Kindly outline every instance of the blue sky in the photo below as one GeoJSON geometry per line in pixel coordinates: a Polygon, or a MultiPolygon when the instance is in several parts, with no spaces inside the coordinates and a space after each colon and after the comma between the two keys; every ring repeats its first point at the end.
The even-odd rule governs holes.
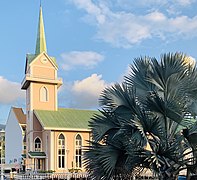
{"type": "MultiPolygon", "coordinates": [[[[182,52],[187,54],[197,60],[197,0],[137,0],[139,1],[128,0],[42,0],[43,13],[47,43],[48,54],[56,57],[59,68],[59,76],[63,78],[64,84],[59,91],[59,105],[62,107],[67,107],[87,109],[93,109],[98,108],[98,97],[103,88],[116,82],[120,82],[125,74],[128,73],[128,65],[131,64],[134,58],[142,56],[152,56],[159,58],[162,53],[171,52],[182,52]]],[[[25,93],[19,89],[24,76],[25,58],[27,53],[34,53],[35,49],[40,0],[8,0],[0,2],[0,21],[1,25],[0,34],[0,49],[1,55],[0,78],[0,123],[5,123],[11,106],[25,107],[25,93]]]]}

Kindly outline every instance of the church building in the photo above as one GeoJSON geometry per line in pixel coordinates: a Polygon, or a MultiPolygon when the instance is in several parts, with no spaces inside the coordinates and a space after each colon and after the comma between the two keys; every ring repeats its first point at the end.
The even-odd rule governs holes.
{"type": "Polygon", "coordinates": [[[27,169],[36,170],[34,171],[43,170],[47,171],[52,169],[56,172],[67,172],[72,169],[77,169],[84,171],[82,163],[82,147],[87,145],[87,140],[90,140],[91,131],[88,127],[88,122],[97,111],[62,108],[58,108],[58,90],[63,83],[61,78],[59,78],[57,74],[58,70],[58,66],[55,58],[48,55],[47,50],[42,11],[42,7],[40,6],[38,29],[37,36],[35,54],[26,54],[25,75],[21,89],[26,91],[26,156],[25,165],[27,169]]]}

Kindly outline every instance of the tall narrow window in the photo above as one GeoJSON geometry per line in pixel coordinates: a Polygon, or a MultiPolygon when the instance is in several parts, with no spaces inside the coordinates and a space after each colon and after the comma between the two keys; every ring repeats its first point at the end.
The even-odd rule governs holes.
{"type": "Polygon", "coordinates": [[[61,168],[65,168],[65,138],[63,134],[60,134],[58,140],[58,167],[61,168]]]}
{"type": "Polygon", "coordinates": [[[35,141],[35,151],[40,152],[41,150],[41,142],[40,138],[36,138],[35,141]]]}
{"type": "Polygon", "coordinates": [[[40,92],[40,101],[43,102],[47,102],[48,100],[48,89],[45,87],[41,87],[40,92]]]}
{"type": "Polygon", "coordinates": [[[81,168],[82,166],[82,139],[80,135],[79,134],[76,136],[75,145],[75,159],[76,163],[75,161],[76,165],[76,168],[81,168]]]}

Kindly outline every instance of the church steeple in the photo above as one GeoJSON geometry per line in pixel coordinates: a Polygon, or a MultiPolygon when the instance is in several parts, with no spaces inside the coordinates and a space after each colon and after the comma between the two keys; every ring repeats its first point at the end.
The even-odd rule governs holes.
{"type": "Polygon", "coordinates": [[[37,37],[35,54],[27,54],[26,59],[25,73],[25,77],[22,83],[22,89],[23,89],[27,90],[27,94],[31,92],[31,97],[27,97],[31,100],[28,102],[35,102],[33,103],[32,103],[30,109],[34,108],[39,109],[38,104],[42,108],[46,110],[52,110],[57,109],[57,90],[62,84],[62,80],[57,77],[58,66],[57,65],[56,60],[54,57],[48,56],[47,52],[46,43],[45,37],[44,26],[42,11],[42,7],[40,4],[39,19],[37,37]],[[41,97],[44,93],[46,96],[47,101],[44,104],[41,97]],[[32,99],[33,95],[35,95],[34,98],[33,97],[32,99]],[[38,92],[40,91],[40,95],[38,92]]]}
{"type": "Polygon", "coordinates": [[[42,7],[40,4],[39,19],[38,27],[37,36],[36,47],[35,54],[39,54],[44,51],[45,52],[47,52],[46,41],[45,36],[44,25],[42,11],[42,7]]]}

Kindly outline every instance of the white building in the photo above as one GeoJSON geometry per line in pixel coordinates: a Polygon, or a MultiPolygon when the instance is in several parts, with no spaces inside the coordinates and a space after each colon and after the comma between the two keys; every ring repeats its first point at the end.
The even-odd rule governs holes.
{"type": "Polygon", "coordinates": [[[0,164],[4,164],[5,162],[5,125],[0,124],[0,164]]]}
{"type": "Polygon", "coordinates": [[[12,107],[9,113],[8,118],[6,123],[5,134],[5,162],[6,164],[15,165],[21,165],[22,163],[22,154],[25,154],[25,152],[24,152],[26,148],[25,143],[25,138],[26,120],[26,116],[21,108],[12,107]]]}

